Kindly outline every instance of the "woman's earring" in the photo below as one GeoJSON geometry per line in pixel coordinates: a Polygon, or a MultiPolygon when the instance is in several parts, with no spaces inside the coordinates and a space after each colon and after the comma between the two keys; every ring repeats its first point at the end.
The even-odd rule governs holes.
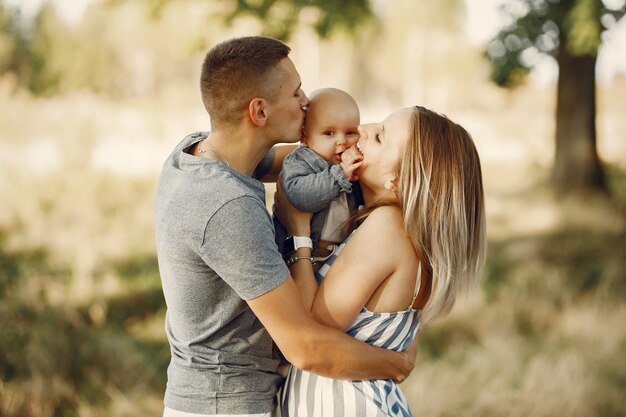
{"type": "Polygon", "coordinates": [[[389,190],[393,192],[396,192],[397,188],[397,180],[394,178],[390,179],[388,179],[384,184],[384,188],[389,190]]]}

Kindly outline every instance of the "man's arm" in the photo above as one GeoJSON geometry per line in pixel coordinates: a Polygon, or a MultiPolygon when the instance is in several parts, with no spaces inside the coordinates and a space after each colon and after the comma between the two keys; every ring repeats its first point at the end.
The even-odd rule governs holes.
{"type": "Polygon", "coordinates": [[[274,153],[274,157],[271,168],[268,173],[264,175],[261,179],[262,182],[266,182],[269,183],[278,181],[278,176],[281,170],[283,161],[286,156],[291,152],[297,148],[297,145],[290,144],[288,145],[277,145],[273,147],[274,153]]]}
{"type": "MultiPolygon", "coordinates": [[[[353,233],[332,265],[315,295],[311,310],[313,318],[319,323],[342,330],[347,329],[354,321],[362,307],[368,304],[376,290],[390,277],[402,270],[417,270],[418,262],[412,242],[404,229],[402,210],[398,207],[384,206],[375,209],[353,233]]],[[[389,285],[387,292],[387,308],[401,310],[410,304],[413,292],[412,288],[389,285]],[[396,302],[391,304],[390,297],[396,302]]]]}
{"type": "Polygon", "coordinates": [[[339,330],[321,325],[314,321],[305,310],[293,279],[289,278],[276,288],[256,298],[247,301],[250,307],[266,328],[286,358],[298,368],[324,376],[336,379],[361,380],[366,379],[391,379],[401,382],[408,376],[414,365],[414,356],[403,352],[397,352],[372,346],[356,339],[339,330]]]}

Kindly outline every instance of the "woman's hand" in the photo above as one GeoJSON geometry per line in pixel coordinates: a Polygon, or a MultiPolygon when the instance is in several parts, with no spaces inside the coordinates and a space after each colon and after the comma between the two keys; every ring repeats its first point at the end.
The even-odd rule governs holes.
{"type": "Polygon", "coordinates": [[[286,229],[289,236],[310,236],[310,222],[312,217],[312,213],[304,212],[297,209],[289,202],[280,184],[280,180],[276,182],[276,193],[275,198],[274,213],[282,224],[286,229]]]}

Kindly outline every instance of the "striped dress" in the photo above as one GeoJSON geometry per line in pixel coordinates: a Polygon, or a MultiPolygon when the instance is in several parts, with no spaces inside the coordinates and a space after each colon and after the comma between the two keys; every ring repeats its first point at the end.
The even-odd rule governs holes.
{"type": "MultiPolygon", "coordinates": [[[[281,412],[283,417],[360,417],[411,416],[408,404],[398,385],[393,380],[374,380],[356,381],[334,380],[304,371],[292,366],[283,387],[281,402],[281,412]]],[[[372,345],[397,351],[405,351],[414,338],[419,326],[420,311],[411,308],[419,289],[420,277],[418,273],[413,301],[406,310],[394,312],[372,312],[363,307],[346,332],[355,338],[372,345]]],[[[321,281],[344,246],[344,241],[316,274],[317,281],[321,281]]]]}

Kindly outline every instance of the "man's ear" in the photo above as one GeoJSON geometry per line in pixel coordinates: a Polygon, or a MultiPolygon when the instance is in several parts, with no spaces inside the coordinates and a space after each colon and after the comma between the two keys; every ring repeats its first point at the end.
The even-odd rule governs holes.
{"type": "Polygon", "coordinates": [[[384,186],[384,188],[393,192],[396,193],[398,188],[397,185],[397,178],[393,177],[385,181],[384,186]]]}
{"type": "Polygon", "coordinates": [[[250,102],[248,107],[248,111],[250,119],[254,124],[260,127],[266,125],[268,118],[267,109],[266,104],[267,106],[266,100],[262,98],[253,98],[250,102]]]}

